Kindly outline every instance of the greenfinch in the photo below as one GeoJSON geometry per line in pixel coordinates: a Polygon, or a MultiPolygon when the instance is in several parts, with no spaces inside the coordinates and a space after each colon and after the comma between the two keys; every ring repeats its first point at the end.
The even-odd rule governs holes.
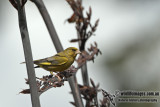
{"type": "Polygon", "coordinates": [[[48,71],[50,71],[50,72],[53,76],[53,72],[60,72],[65,70],[69,68],[73,63],[77,55],[78,54],[82,53],[76,48],[74,47],[70,47],[66,49],[65,50],[60,52],[53,56],[45,58],[44,59],[34,60],[33,63],[37,65],[35,68],[39,68],[39,67],[44,69],[48,71]]]}

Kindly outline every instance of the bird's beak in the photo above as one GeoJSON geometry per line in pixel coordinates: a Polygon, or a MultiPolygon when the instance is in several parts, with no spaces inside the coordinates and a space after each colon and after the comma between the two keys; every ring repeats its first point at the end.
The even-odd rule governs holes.
{"type": "Polygon", "coordinates": [[[78,50],[77,49],[75,53],[77,54],[79,54],[82,53],[78,50]]]}

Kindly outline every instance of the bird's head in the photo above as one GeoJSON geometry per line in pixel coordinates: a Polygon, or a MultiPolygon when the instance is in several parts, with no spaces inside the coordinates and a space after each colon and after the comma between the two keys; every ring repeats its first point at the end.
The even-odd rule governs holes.
{"type": "Polygon", "coordinates": [[[65,50],[68,56],[75,57],[76,57],[76,55],[81,53],[77,48],[73,47],[70,47],[65,50]]]}

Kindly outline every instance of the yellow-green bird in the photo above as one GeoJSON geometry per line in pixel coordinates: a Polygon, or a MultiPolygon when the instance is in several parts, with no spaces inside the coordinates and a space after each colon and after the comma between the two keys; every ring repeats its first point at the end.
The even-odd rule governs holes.
{"type": "Polygon", "coordinates": [[[50,71],[50,72],[53,76],[53,72],[60,72],[65,70],[69,68],[73,63],[77,55],[78,54],[82,53],[76,48],[74,47],[70,47],[64,50],[65,51],[60,52],[53,56],[42,59],[32,61],[34,62],[34,64],[38,65],[34,68],[38,68],[40,67],[48,71],[50,71]]]}

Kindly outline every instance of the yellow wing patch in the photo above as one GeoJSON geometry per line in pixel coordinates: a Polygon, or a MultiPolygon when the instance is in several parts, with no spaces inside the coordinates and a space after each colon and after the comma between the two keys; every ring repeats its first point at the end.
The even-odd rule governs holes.
{"type": "Polygon", "coordinates": [[[52,63],[50,62],[43,62],[39,64],[43,65],[52,65],[52,63]]]}
{"type": "Polygon", "coordinates": [[[56,56],[48,58],[43,61],[39,63],[36,64],[38,65],[42,65],[49,66],[52,65],[50,66],[54,65],[56,66],[57,65],[62,65],[68,62],[68,59],[65,57],[56,56]]]}

